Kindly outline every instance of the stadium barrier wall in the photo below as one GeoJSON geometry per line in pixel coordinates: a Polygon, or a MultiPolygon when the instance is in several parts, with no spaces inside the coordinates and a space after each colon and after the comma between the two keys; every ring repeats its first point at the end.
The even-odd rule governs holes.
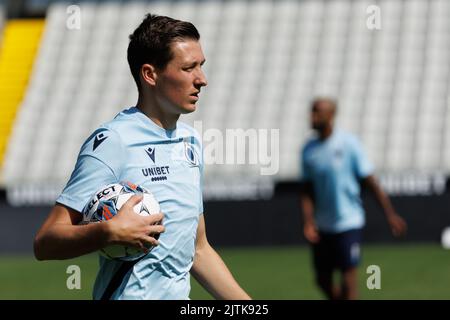
{"type": "MultiPolygon", "coordinates": [[[[253,246],[302,245],[306,244],[302,234],[301,214],[298,204],[298,192],[296,184],[286,184],[277,186],[274,197],[270,200],[244,201],[206,201],[204,206],[207,232],[209,240],[215,247],[246,246],[253,246]]],[[[364,239],[366,243],[440,242],[441,234],[444,228],[450,226],[450,187],[447,179],[445,191],[439,195],[393,196],[391,198],[398,213],[402,215],[408,223],[408,233],[406,237],[399,240],[392,237],[382,212],[373,198],[363,191],[363,199],[366,210],[367,223],[364,232],[364,239]]],[[[33,240],[35,233],[49,212],[51,206],[31,206],[13,207],[6,203],[4,193],[0,205],[0,254],[19,253],[31,253],[33,240]]]]}

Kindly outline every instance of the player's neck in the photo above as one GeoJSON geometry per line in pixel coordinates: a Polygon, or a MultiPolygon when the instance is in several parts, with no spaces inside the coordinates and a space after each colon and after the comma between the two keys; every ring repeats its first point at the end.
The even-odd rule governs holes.
{"type": "Polygon", "coordinates": [[[333,128],[332,126],[328,126],[319,132],[319,139],[323,141],[327,139],[331,136],[333,132],[333,128]]]}
{"type": "Polygon", "coordinates": [[[136,107],[149,118],[157,125],[162,128],[166,130],[172,130],[176,128],[176,124],[178,120],[180,115],[165,113],[159,105],[154,101],[148,99],[144,99],[139,97],[136,107]]]}

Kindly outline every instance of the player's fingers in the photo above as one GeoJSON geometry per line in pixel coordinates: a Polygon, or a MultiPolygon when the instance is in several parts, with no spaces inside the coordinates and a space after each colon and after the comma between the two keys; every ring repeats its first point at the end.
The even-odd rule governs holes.
{"type": "Polygon", "coordinates": [[[152,225],[148,227],[148,231],[147,234],[157,234],[164,233],[165,231],[165,227],[162,225],[152,225]]]}
{"type": "Polygon", "coordinates": [[[408,228],[407,223],[405,222],[403,222],[403,233],[406,234],[407,234],[408,228]]]}
{"type": "Polygon", "coordinates": [[[310,233],[306,228],[304,231],[304,235],[307,240],[310,241],[310,233]]]}
{"type": "Polygon", "coordinates": [[[133,208],[134,206],[142,201],[143,197],[143,195],[141,194],[137,194],[132,196],[124,203],[123,207],[133,208]]]}
{"type": "Polygon", "coordinates": [[[393,233],[394,237],[398,237],[399,235],[399,233],[397,229],[396,228],[392,228],[392,235],[393,233]]]}
{"type": "Polygon", "coordinates": [[[148,245],[155,246],[159,245],[159,241],[156,239],[154,237],[145,235],[145,236],[142,237],[142,241],[146,244],[148,245]]]}
{"type": "Polygon", "coordinates": [[[311,242],[309,234],[306,232],[304,232],[304,237],[305,237],[307,241],[311,242]]]}
{"type": "Polygon", "coordinates": [[[145,249],[145,245],[144,247],[143,242],[138,239],[136,240],[131,243],[127,243],[127,245],[138,249],[141,250],[145,249]]]}
{"type": "Polygon", "coordinates": [[[403,223],[399,223],[397,227],[397,232],[400,237],[401,234],[402,236],[405,231],[405,225],[404,227],[403,223]]]}
{"type": "Polygon", "coordinates": [[[311,231],[310,232],[306,232],[305,235],[305,236],[310,243],[315,243],[319,241],[319,237],[317,233],[318,232],[311,231]]]}
{"type": "Polygon", "coordinates": [[[147,223],[150,224],[154,224],[158,223],[162,221],[164,217],[164,214],[162,213],[158,213],[156,214],[152,214],[148,216],[144,217],[147,223]]]}
{"type": "Polygon", "coordinates": [[[393,232],[394,236],[398,237],[403,236],[406,234],[406,225],[401,222],[399,223],[393,227],[393,232]]]}
{"type": "Polygon", "coordinates": [[[141,239],[140,238],[136,247],[144,253],[146,254],[150,251],[149,249],[150,245],[149,245],[143,240],[141,239]]]}
{"type": "Polygon", "coordinates": [[[399,227],[397,223],[392,223],[391,226],[391,230],[393,235],[397,237],[399,234],[399,227]]]}
{"type": "Polygon", "coordinates": [[[404,220],[400,218],[398,222],[398,226],[399,228],[402,232],[406,231],[407,226],[405,221],[404,220]]]}
{"type": "Polygon", "coordinates": [[[405,222],[403,221],[401,221],[399,231],[400,235],[406,235],[407,231],[407,226],[405,222]]]}

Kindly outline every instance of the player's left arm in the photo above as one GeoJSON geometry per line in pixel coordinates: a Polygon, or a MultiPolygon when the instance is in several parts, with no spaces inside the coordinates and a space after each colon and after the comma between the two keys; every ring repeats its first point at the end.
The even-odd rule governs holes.
{"type": "Polygon", "coordinates": [[[383,210],[392,233],[395,236],[401,236],[406,233],[407,225],[403,218],[397,214],[389,198],[378,183],[373,174],[374,169],[368,158],[364,149],[358,139],[350,139],[350,145],[352,152],[352,156],[353,164],[356,176],[361,179],[363,183],[374,195],[377,201],[383,210]]]}
{"type": "Polygon", "coordinates": [[[204,218],[203,214],[200,214],[199,223],[197,231],[196,250],[192,270],[191,268],[191,273],[196,280],[216,299],[231,300],[244,300],[251,299],[247,293],[240,287],[223,261],[216,251],[212,248],[207,239],[206,234],[204,218]]]}
{"type": "Polygon", "coordinates": [[[373,175],[369,175],[363,179],[363,182],[368,189],[373,193],[377,201],[382,208],[384,212],[392,232],[394,236],[401,236],[405,234],[407,229],[407,224],[401,216],[397,214],[389,198],[383,190],[373,175]]]}

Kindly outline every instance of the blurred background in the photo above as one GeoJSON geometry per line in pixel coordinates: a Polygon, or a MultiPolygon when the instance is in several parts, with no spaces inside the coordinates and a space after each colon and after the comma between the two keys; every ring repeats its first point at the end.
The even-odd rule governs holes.
{"type": "MultiPolygon", "coordinates": [[[[301,214],[298,203],[299,152],[309,133],[310,100],[318,96],[335,97],[338,102],[338,126],[355,134],[362,140],[382,185],[392,198],[395,208],[409,223],[409,233],[403,240],[394,240],[374,199],[363,193],[367,222],[364,235],[363,262],[360,272],[360,292],[363,299],[450,299],[450,266],[449,241],[444,231],[450,224],[450,194],[448,178],[450,169],[450,0],[271,0],[72,1],[23,0],[0,2],[0,299],[90,299],[98,261],[95,254],[68,261],[38,262],[31,256],[34,235],[70,176],[80,147],[93,130],[124,108],[136,105],[137,93],[126,59],[128,36],[149,12],[193,22],[199,30],[206,59],[205,70],[210,85],[202,91],[198,111],[181,119],[193,125],[201,123],[205,147],[213,142],[212,133],[220,132],[224,139],[229,129],[279,129],[279,140],[267,137],[276,152],[266,154],[278,165],[276,175],[261,175],[261,163],[253,164],[248,160],[260,150],[244,145],[223,144],[223,154],[245,154],[245,164],[206,163],[204,198],[208,238],[219,250],[240,283],[256,299],[322,299],[314,284],[309,251],[301,231],[301,214]],[[69,290],[66,286],[66,267],[73,264],[80,265],[82,272],[82,290],[69,290]],[[382,289],[369,291],[366,286],[366,266],[380,265],[382,273],[382,289]]],[[[193,281],[192,299],[209,298],[208,294],[193,281]]]]}

